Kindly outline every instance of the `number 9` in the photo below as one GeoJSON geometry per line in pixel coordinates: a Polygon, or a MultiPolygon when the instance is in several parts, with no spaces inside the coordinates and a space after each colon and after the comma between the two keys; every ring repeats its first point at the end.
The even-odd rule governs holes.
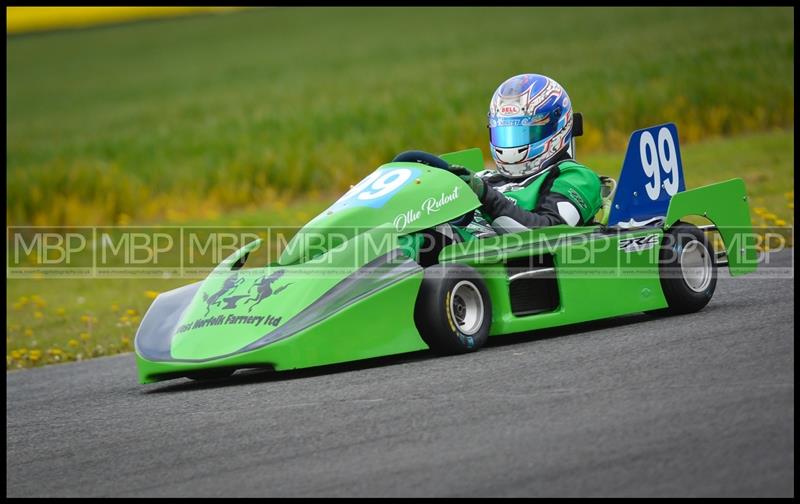
{"type": "Polygon", "coordinates": [[[671,197],[678,192],[679,184],[679,174],[677,168],[677,158],[675,151],[674,141],[670,132],[667,128],[661,128],[658,137],[658,150],[660,162],[663,169],[666,174],[671,174],[670,180],[664,180],[664,188],[671,197]]]}
{"type": "MultiPolygon", "coordinates": [[[[651,200],[655,200],[659,198],[661,187],[660,172],[659,167],[657,149],[655,141],[652,135],[649,131],[645,131],[641,136],[640,143],[640,158],[646,177],[654,179],[648,182],[645,186],[646,191],[651,200]]],[[[659,140],[661,140],[661,134],[659,134],[659,140]]]]}
{"type": "Polygon", "coordinates": [[[401,186],[411,177],[412,173],[409,169],[399,168],[385,173],[380,177],[375,180],[362,192],[356,197],[360,200],[370,200],[379,198],[390,193],[401,186]]]}

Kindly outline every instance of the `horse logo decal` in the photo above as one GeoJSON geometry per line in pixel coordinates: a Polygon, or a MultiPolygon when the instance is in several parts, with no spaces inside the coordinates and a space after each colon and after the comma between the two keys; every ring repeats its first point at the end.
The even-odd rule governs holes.
{"type": "Polygon", "coordinates": [[[285,274],[285,270],[278,270],[268,276],[262,277],[253,284],[248,291],[248,295],[255,287],[257,292],[244,302],[252,301],[248,312],[251,312],[254,307],[266,299],[273,295],[277,295],[291,284],[283,285],[277,288],[273,289],[273,284],[281,278],[285,274]]]}
{"type": "Polygon", "coordinates": [[[244,287],[239,287],[246,279],[239,276],[239,272],[235,272],[226,278],[219,290],[210,295],[203,292],[203,299],[207,306],[205,317],[208,316],[213,306],[227,311],[237,308],[240,301],[244,304],[250,303],[248,313],[252,311],[254,307],[266,299],[281,292],[292,284],[286,284],[275,288],[274,284],[282,278],[286,270],[278,270],[269,275],[258,278],[246,291],[244,287]]]}
{"type": "Polygon", "coordinates": [[[212,306],[218,306],[223,301],[222,296],[235,289],[246,279],[238,277],[238,272],[234,272],[233,274],[227,277],[218,291],[210,295],[203,293],[203,298],[207,305],[206,317],[208,315],[212,306]]]}

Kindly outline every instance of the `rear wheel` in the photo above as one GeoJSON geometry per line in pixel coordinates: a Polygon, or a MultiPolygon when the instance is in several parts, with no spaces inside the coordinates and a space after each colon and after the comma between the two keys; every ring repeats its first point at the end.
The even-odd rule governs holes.
{"type": "Polygon", "coordinates": [[[424,277],[415,306],[415,324],[422,338],[434,352],[441,354],[459,354],[478,350],[487,341],[491,322],[491,305],[487,290],[479,273],[469,266],[458,264],[436,264],[425,269],[424,277]]]}
{"type": "Polygon", "coordinates": [[[660,264],[660,280],[665,298],[668,304],[668,308],[655,312],[667,314],[684,314],[698,311],[707,305],[714,293],[717,281],[717,271],[714,252],[704,232],[693,225],[679,222],[664,234],[664,240],[659,254],[660,264]]]}

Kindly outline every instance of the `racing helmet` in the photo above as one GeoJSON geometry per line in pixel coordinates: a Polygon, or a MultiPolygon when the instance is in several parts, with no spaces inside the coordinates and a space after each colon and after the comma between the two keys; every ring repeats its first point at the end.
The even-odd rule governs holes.
{"type": "Polygon", "coordinates": [[[539,173],[553,163],[564,150],[569,148],[572,140],[573,113],[570,99],[563,87],[551,78],[537,74],[522,74],[510,78],[501,84],[493,94],[488,113],[488,123],[491,153],[499,172],[508,178],[520,178],[539,173]]]}

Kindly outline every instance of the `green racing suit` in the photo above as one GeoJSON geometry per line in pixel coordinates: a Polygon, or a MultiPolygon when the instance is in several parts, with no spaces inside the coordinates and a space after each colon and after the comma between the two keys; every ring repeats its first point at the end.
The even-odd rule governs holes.
{"type": "MultiPolygon", "coordinates": [[[[589,224],[602,205],[600,179],[593,171],[571,159],[563,159],[538,173],[521,180],[510,179],[493,170],[486,170],[476,174],[483,182],[485,188],[480,199],[482,206],[474,212],[473,221],[463,229],[473,236],[482,236],[491,234],[563,224],[575,226],[589,224]],[[506,229],[492,224],[500,220],[508,222],[510,218],[516,224],[513,229],[506,229]]],[[[459,231],[462,238],[468,239],[464,232],[459,231]]]]}

